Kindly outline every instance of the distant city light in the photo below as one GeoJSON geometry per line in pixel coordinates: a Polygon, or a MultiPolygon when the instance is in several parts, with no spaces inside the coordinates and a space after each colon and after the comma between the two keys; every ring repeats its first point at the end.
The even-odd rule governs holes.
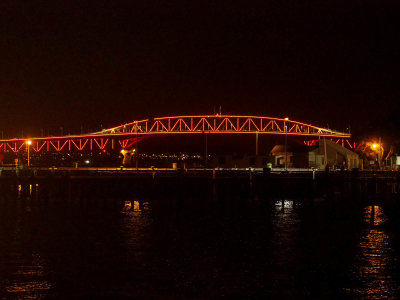
{"type": "Polygon", "coordinates": [[[32,143],[32,142],[33,141],[29,140],[25,142],[29,145],[33,144],[32,143]]]}
{"type": "Polygon", "coordinates": [[[85,163],[88,164],[91,162],[88,160],[86,160],[85,163]]]}

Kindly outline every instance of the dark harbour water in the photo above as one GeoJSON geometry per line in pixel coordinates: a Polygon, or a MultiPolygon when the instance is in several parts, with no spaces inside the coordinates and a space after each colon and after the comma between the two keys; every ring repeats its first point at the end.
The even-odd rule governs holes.
{"type": "Polygon", "coordinates": [[[374,205],[355,205],[348,201],[343,202],[311,201],[268,201],[255,197],[234,194],[219,198],[212,195],[192,193],[179,199],[168,195],[146,200],[139,204],[140,199],[128,195],[115,199],[45,199],[17,196],[0,198],[0,299],[243,299],[317,299],[360,298],[365,299],[400,298],[400,211],[392,206],[374,205]]]}

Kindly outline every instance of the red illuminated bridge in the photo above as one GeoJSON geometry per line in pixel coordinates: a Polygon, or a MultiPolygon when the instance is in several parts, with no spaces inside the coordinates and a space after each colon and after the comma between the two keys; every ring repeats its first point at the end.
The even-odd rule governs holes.
{"type": "Polygon", "coordinates": [[[124,149],[132,147],[136,142],[147,136],[156,135],[191,134],[222,134],[227,135],[238,134],[262,134],[296,136],[307,138],[313,138],[320,137],[333,139],[337,142],[346,143],[351,147],[349,140],[350,134],[331,130],[292,120],[279,118],[256,116],[212,115],[204,115],[200,116],[183,116],[165,117],[136,121],[89,134],[81,135],[56,136],[19,139],[12,139],[0,140],[0,152],[25,152],[28,146],[36,152],[47,151],[78,151],[89,150],[124,149]]]}

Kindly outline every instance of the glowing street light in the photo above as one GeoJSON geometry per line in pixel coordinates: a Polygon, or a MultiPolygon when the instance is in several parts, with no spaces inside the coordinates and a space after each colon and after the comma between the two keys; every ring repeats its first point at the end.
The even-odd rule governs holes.
{"type": "Polygon", "coordinates": [[[284,117],[284,124],[285,140],[285,144],[284,148],[285,152],[285,168],[286,172],[288,170],[287,155],[287,128],[286,121],[290,120],[289,119],[287,116],[285,119],[284,117]]]}
{"type": "Polygon", "coordinates": [[[27,164],[29,168],[30,164],[30,154],[29,149],[30,151],[30,146],[32,143],[31,139],[30,141],[29,139],[27,142],[26,140],[27,148],[27,164]]]}
{"type": "Polygon", "coordinates": [[[381,157],[383,154],[383,146],[381,142],[381,140],[379,137],[379,143],[374,143],[370,146],[372,150],[376,152],[377,156],[378,167],[380,170],[381,166],[381,157]]]}

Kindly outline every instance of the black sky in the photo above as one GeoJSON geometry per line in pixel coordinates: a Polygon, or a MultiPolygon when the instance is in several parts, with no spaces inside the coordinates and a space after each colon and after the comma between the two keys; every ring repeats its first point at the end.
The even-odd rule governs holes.
{"type": "Polygon", "coordinates": [[[399,30],[396,23],[400,11],[396,1],[147,1],[59,1],[29,1],[1,0],[0,8],[0,129],[10,135],[31,134],[38,134],[42,128],[58,135],[62,126],[65,133],[79,130],[81,125],[88,129],[118,125],[136,119],[168,115],[213,113],[213,106],[222,105],[223,113],[260,115],[285,117],[342,130],[349,124],[355,129],[398,107],[399,89],[398,78],[399,30]]]}

